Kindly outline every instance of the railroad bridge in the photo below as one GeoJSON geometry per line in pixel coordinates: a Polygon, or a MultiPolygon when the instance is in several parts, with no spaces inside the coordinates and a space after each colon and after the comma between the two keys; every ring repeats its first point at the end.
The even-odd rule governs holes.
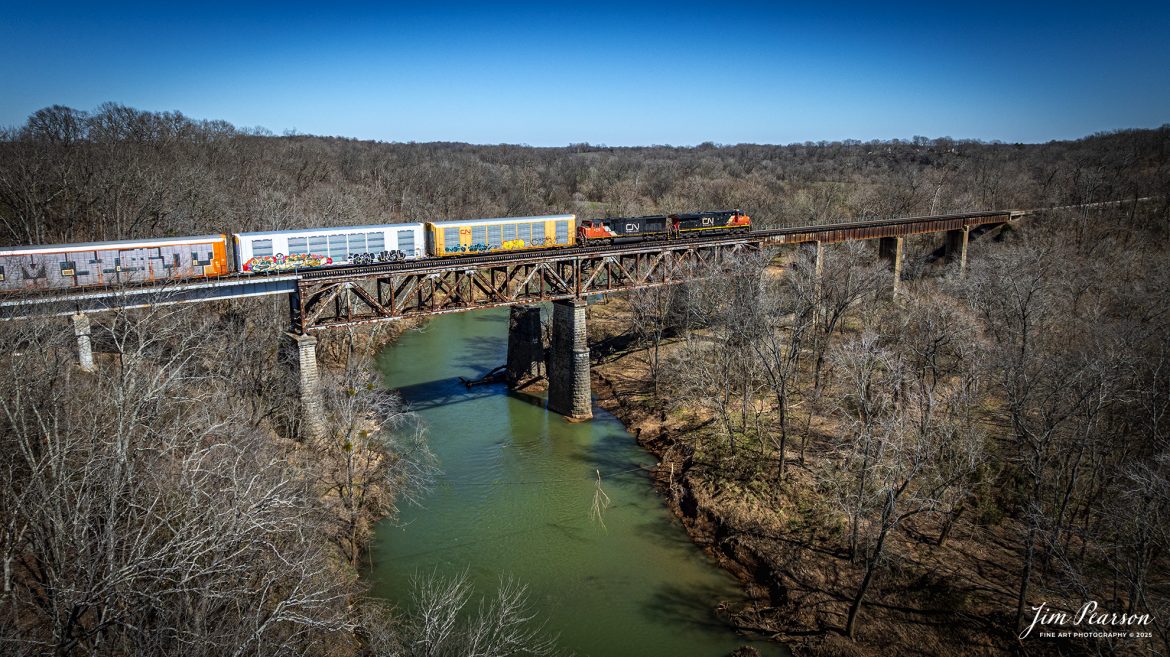
{"type": "MultiPolygon", "coordinates": [[[[803,245],[815,251],[815,271],[822,271],[825,244],[862,240],[879,240],[878,256],[891,265],[893,291],[900,285],[905,237],[930,234],[941,235],[940,256],[965,270],[970,238],[995,231],[1029,213],[1024,211],[995,211],[866,221],[754,231],[746,233],[675,240],[417,260],[398,263],[303,271],[279,275],[233,275],[212,280],[50,293],[0,300],[0,319],[15,319],[36,315],[71,315],[82,368],[94,369],[87,312],[264,295],[288,295],[290,319],[287,342],[298,377],[306,428],[311,435],[323,433],[321,392],[317,378],[316,341],[313,333],[331,328],[483,308],[553,302],[552,343],[549,358],[549,409],[572,418],[591,418],[589,348],[586,339],[586,303],[589,296],[680,283],[718,271],[722,263],[736,254],[789,245],[803,245]]],[[[533,331],[522,310],[514,312],[509,354],[540,352],[539,331],[533,331]]],[[[513,370],[526,365],[509,363],[513,370]]]]}

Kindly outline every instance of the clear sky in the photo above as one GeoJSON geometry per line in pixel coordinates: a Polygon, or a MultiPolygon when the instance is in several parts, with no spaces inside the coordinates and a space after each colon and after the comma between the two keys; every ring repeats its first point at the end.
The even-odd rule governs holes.
{"type": "Polygon", "coordinates": [[[230,2],[143,3],[38,1],[14,4],[0,4],[0,125],[21,125],[32,111],[55,103],[89,111],[105,101],[273,130],[394,141],[453,141],[563,145],[573,142],[619,145],[813,141],[927,136],[1034,142],[1085,136],[1098,131],[1170,124],[1170,2],[955,3],[725,2],[454,3],[230,2]]]}

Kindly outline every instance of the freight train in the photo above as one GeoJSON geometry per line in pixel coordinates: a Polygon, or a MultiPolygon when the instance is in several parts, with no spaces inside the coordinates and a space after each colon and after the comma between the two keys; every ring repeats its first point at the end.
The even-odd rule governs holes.
{"type": "Polygon", "coordinates": [[[551,249],[646,240],[673,239],[701,231],[705,234],[750,231],[751,219],[739,210],[577,221],[573,214],[254,232],[184,237],[0,248],[0,293],[48,289],[66,289],[236,275],[254,275],[310,269],[527,250],[551,249]]]}

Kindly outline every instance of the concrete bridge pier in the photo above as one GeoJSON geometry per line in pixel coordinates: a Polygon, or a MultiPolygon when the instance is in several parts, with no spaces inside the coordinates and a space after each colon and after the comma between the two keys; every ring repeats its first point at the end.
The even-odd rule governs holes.
{"type": "Polygon", "coordinates": [[[506,371],[509,384],[513,386],[542,376],[544,367],[544,351],[540,307],[535,305],[518,305],[510,307],[510,313],[506,371]]]}
{"type": "Polygon", "coordinates": [[[587,303],[584,298],[553,302],[552,341],[548,367],[548,409],[570,418],[582,420],[591,418],[590,353],[587,340],[586,325],[586,313],[587,303]]]}
{"type": "Polygon", "coordinates": [[[965,274],[969,239],[969,227],[964,226],[962,229],[946,231],[944,247],[944,260],[948,263],[958,260],[960,268],[960,274],[965,274]]]}
{"type": "Polygon", "coordinates": [[[92,349],[90,322],[88,316],[82,313],[71,315],[71,319],[78,346],[78,357],[80,369],[85,372],[92,372],[97,371],[92,349]]]}
{"type": "Polygon", "coordinates": [[[812,258],[814,293],[818,299],[820,296],[820,287],[823,276],[825,257],[825,243],[821,241],[811,241],[809,242],[804,242],[799,245],[805,255],[812,258]]]}
{"type": "Polygon", "coordinates": [[[900,284],[902,275],[904,246],[904,237],[885,237],[879,239],[879,258],[884,261],[889,263],[893,271],[893,284],[892,288],[893,294],[897,295],[900,289],[900,284]]]}
{"type": "Polygon", "coordinates": [[[298,384],[300,405],[301,433],[302,437],[311,440],[321,440],[326,434],[325,408],[320,384],[316,354],[317,338],[310,335],[286,332],[281,347],[281,359],[290,369],[298,384]]]}

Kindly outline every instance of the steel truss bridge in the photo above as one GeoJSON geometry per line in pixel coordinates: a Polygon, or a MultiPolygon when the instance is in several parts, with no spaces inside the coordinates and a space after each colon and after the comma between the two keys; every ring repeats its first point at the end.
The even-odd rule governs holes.
{"type": "Polygon", "coordinates": [[[416,260],[399,263],[312,270],[274,275],[235,275],[213,279],[106,289],[53,291],[0,300],[0,318],[9,319],[39,315],[66,315],[124,308],[279,294],[289,295],[291,332],[298,334],[341,326],[497,306],[581,298],[611,292],[681,283],[717,270],[731,256],[775,246],[899,238],[928,234],[945,234],[949,241],[960,237],[964,254],[968,232],[1006,225],[1029,213],[1009,210],[854,222],[765,230],[708,237],[416,260]]]}

